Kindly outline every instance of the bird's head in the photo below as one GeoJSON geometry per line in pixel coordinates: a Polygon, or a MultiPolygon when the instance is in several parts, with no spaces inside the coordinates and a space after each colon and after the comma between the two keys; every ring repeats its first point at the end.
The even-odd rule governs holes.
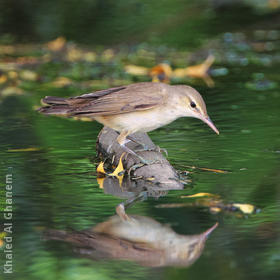
{"type": "Polygon", "coordinates": [[[205,103],[201,95],[193,88],[189,86],[181,85],[179,86],[175,86],[181,94],[180,95],[180,104],[181,108],[183,105],[184,109],[185,116],[197,118],[203,121],[204,122],[213,130],[218,134],[220,133],[213,123],[207,113],[207,111],[205,103]]]}

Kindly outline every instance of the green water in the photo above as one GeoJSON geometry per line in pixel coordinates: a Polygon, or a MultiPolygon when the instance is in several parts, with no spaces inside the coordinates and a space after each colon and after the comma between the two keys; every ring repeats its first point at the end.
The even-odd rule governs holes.
{"type": "MultiPolygon", "coordinates": [[[[69,229],[82,230],[105,220],[115,213],[115,206],[124,200],[104,193],[97,185],[95,167],[95,141],[101,127],[98,123],[77,122],[56,118],[45,117],[32,110],[33,101],[37,102],[41,96],[30,98],[25,96],[5,98],[1,104],[1,174],[12,173],[13,179],[13,266],[14,272],[11,276],[18,279],[130,279],[146,279],[150,277],[172,279],[279,279],[280,241],[279,205],[280,201],[279,169],[280,159],[280,137],[279,122],[280,94],[278,86],[273,89],[259,91],[246,89],[245,82],[257,70],[249,66],[230,70],[229,76],[216,79],[217,85],[214,89],[198,86],[206,100],[209,114],[220,131],[220,136],[215,135],[206,125],[197,120],[181,119],[149,134],[156,144],[167,149],[169,153],[168,160],[179,170],[186,170],[186,166],[206,167],[231,171],[225,174],[194,170],[190,176],[192,180],[185,190],[169,192],[167,196],[156,200],[151,198],[146,201],[138,203],[128,210],[128,214],[136,214],[151,217],[160,222],[170,224],[176,232],[183,234],[194,234],[204,231],[218,221],[220,225],[213,233],[207,242],[206,247],[199,260],[189,268],[147,268],[128,261],[107,260],[95,261],[77,257],[68,245],[53,241],[46,242],[41,239],[39,228],[69,229]],[[242,217],[229,213],[210,214],[208,208],[198,207],[172,208],[161,209],[155,206],[164,203],[182,203],[180,196],[200,192],[207,192],[220,195],[225,202],[251,203],[260,209],[259,213],[242,217]],[[37,151],[21,152],[13,152],[9,150],[36,146],[37,151]]],[[[279,67],[262,69],[265,75],[274,75],[279,67]]],[[[274,81],[280,84],[280,76],[275,76],[274,81]]]]}

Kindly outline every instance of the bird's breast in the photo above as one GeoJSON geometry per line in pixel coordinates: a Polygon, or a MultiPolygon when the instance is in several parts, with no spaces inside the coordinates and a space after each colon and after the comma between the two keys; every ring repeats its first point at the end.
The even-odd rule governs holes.
{"type": "Polygon", "coordinates": [[[139,132],[147,132],[151,131],[168,124],[175,120],[180,116],[177,111],[172,109],[156,108],[151,109],[143,111],[138,111],[127,113],[115,115],[96,117],[96,120],[105,125],[115,130],[119,131],[126,130],[132,133],[139,132]]]}

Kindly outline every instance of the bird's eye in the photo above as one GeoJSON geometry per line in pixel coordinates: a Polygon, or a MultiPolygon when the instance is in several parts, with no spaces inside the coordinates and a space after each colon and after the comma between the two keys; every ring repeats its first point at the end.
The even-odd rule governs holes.
{"type": "Polygon", "coordinates": [[[195,102],[191,101],[190,106],[193,108],[197,107],[196,106],[195,102]]]}

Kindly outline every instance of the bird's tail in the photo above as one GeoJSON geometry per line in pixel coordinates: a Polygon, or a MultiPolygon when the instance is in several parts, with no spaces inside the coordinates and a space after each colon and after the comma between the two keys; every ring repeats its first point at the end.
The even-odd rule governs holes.
{"type": "Polygon", "coordinates": [[[48,106],[44,106],[38,109],[39,112],[48,115],[67,115],[68,111],[70,110],[70,106],[67,103],[65,98],[49,96],[47,96],[41,100],[42,104],[48,106]]]}

